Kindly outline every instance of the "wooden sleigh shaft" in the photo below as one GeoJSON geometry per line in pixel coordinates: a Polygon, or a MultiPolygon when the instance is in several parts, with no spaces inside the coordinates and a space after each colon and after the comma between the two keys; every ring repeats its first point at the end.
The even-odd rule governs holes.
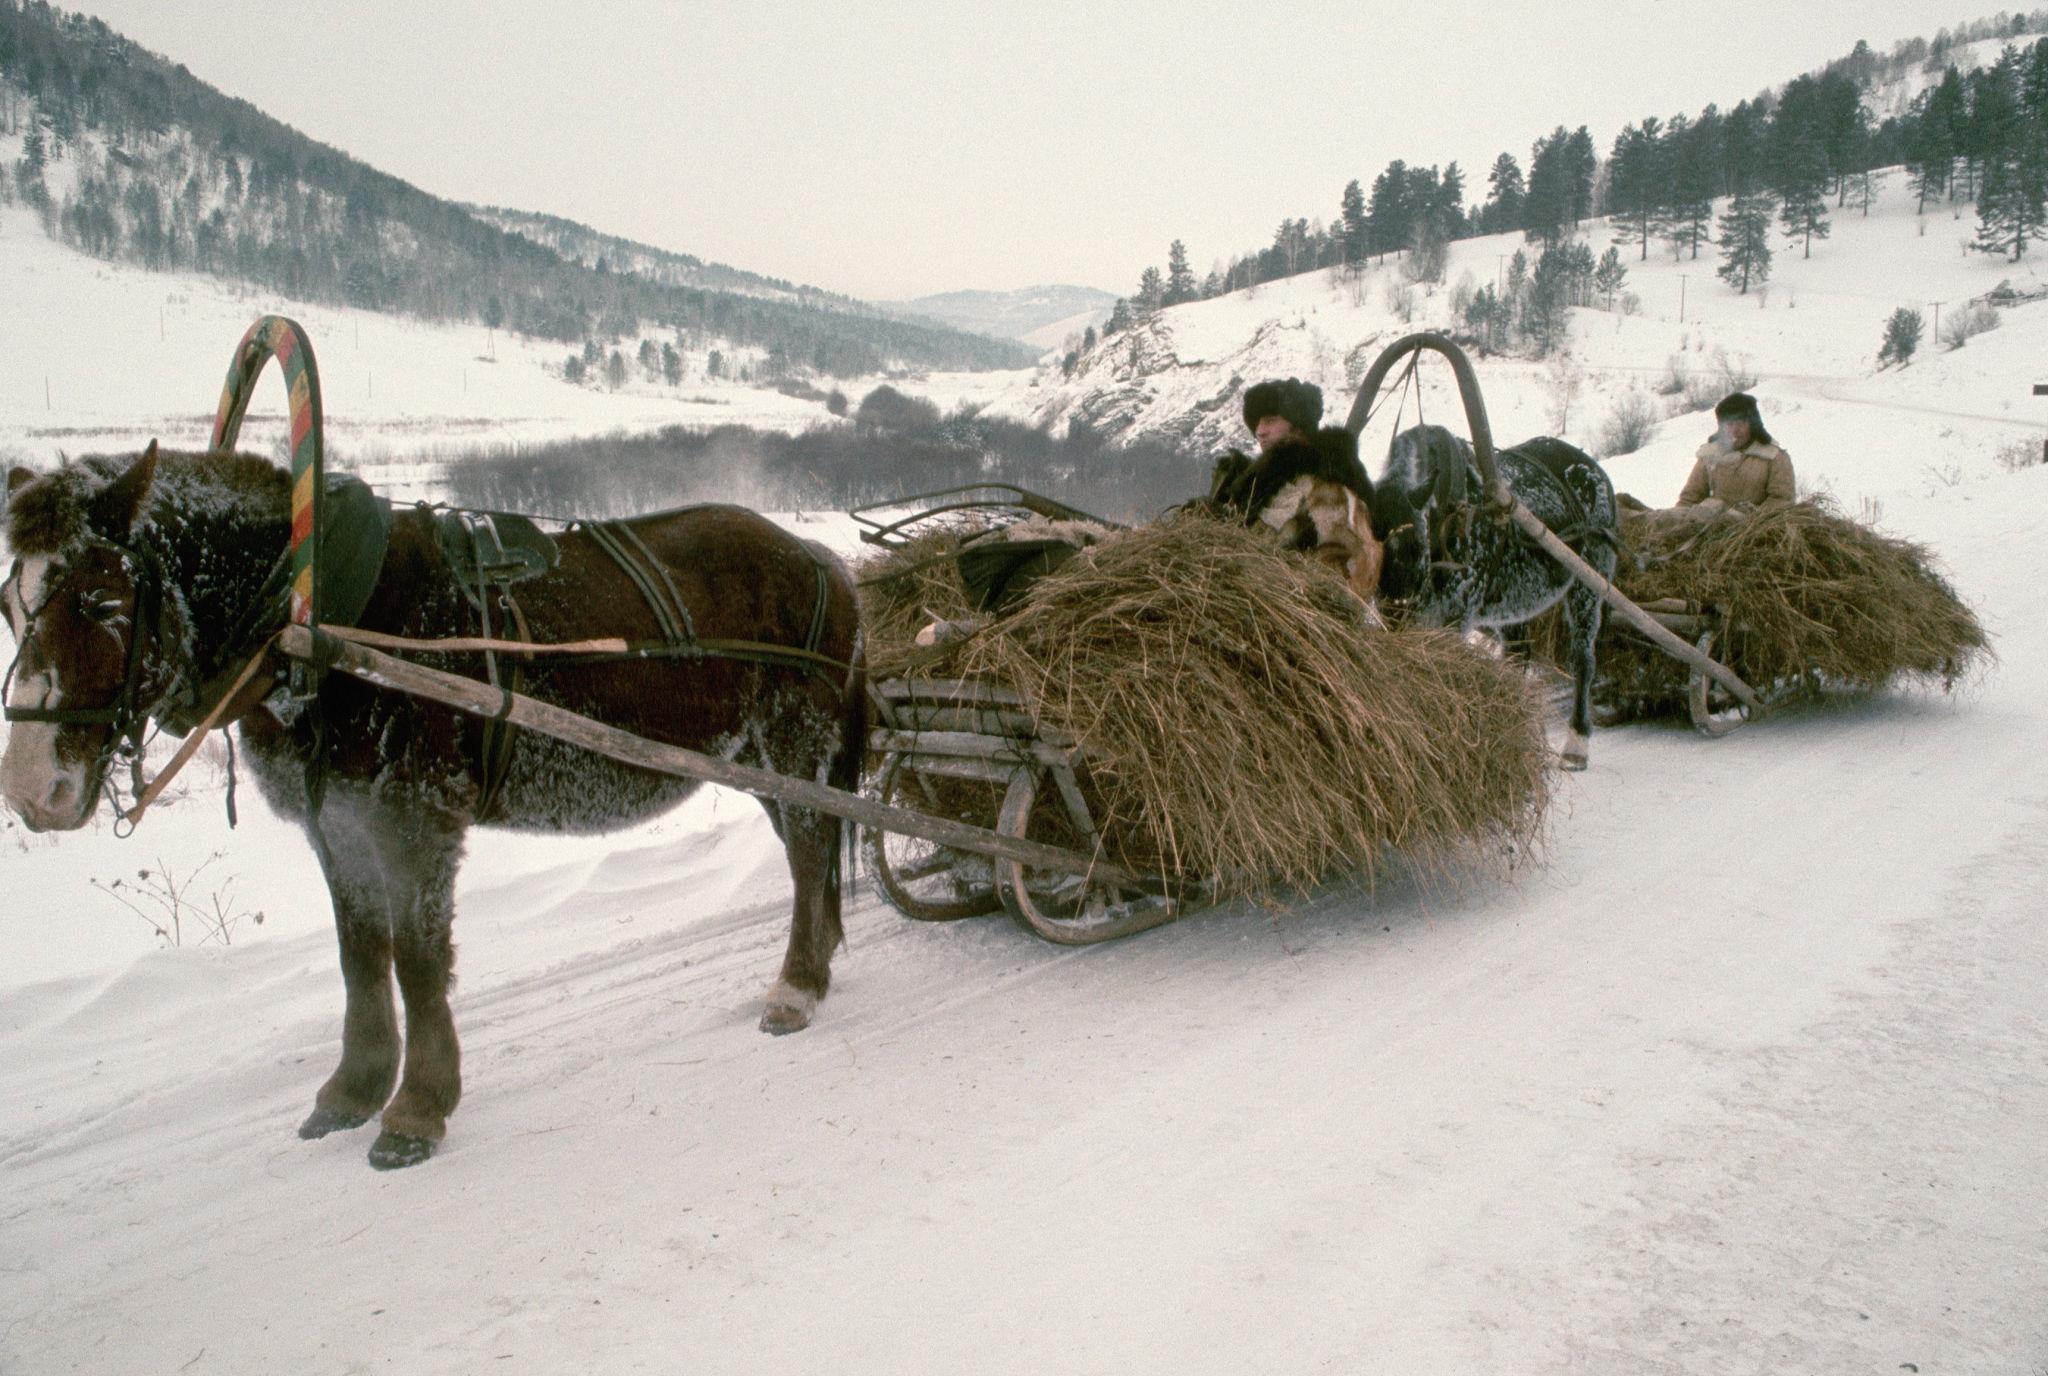
{"type": "Polygon", "coordinates": [[[903,833],[942,845],[1042,869],[1085,876],[1094,881],[1142,889],[1151,882],[1107,861],[989,829],[882,803],[843,790],[646,739],[522,694],[504,692],[479,681],[414,664],[306,626],[289,626],[279,635],[278,648],[295,659],[326,664],[378,686],[423,697],[476,716],[498,718],[632,765],[680,777],[715,783],[779,802],[809,808],[869,827],[903,833]]]}

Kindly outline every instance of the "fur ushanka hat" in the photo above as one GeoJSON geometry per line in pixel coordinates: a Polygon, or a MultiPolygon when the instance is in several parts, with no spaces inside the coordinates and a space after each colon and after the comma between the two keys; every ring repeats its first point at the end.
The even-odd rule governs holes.
{"type": "Polygon", "coordinates": [[[1714,413],[1717,421],[1739,420],[1748,423],[1753,440],[1768,443],[1775,443],[1763,422],[1756,398],[1750,394],[1738,391],[1730,394],[1717,403],[1714,413]]]}
{"type": "Polygon", "coordinates": [[[1260,420],[1268,416],[1278,416],[1287,421],[1304,436],[1312,435],[1318,427],[1323,411],[1323,397],[1319,387],[1291,377],[1283,380],[1269,380],[1256,384],[1246,391],[1243,404],[1244,421],[1248,429],[1255,430],[1260,420]]]}

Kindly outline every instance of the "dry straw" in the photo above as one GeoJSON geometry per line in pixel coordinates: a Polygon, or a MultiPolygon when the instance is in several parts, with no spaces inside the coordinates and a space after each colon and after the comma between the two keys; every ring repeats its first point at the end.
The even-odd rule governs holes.
{"type": "MultiPolygon", "coordinates": [[[[869,638],[876,663],[1004,682],[1034,702],[1040,721],[1080,740],[1087,764],[1083,783],[1113,859],[1223,892],[1267,894],[1350,871],[1368,879],[1394,852],[1427,864],[1516,853],[1534,841],[1549,794],[1543,706],[1523,673],[1441,631],[1381,629],[1339,581],[1256,532],[1187,512],[1109,539],[1034,585],[1019,608],[976,635],[924,659],[884,642],[925,612],[954,616],[965,608],[934,604],[932,575],[869,586],[869,638]]],[[[889,556],[904,567],[934,551],[889,556]]]]}
{"type": "MultiPolygon", "coordinates": [[[[1641,604],[1668,598],[1726,613],[1728,629],[1712,653],[1760,691],[1791,684],[1811,672],[1828,691],[1870,693],[1914,677],[1952,689],[1990,656],[1985,632],[1921,545],[1883,535],[1841,515],[1823,498],[1704,525],[1656,512],[1624,513],[1623,534],[1633,559],[1625,555],[1615,577],[1620,590],[1641,604]]],[[[1616,625],[1610,616],[1599,646],[1602,705],[1622,718],[1684,711],[1687,667],[1616,625]]]]}

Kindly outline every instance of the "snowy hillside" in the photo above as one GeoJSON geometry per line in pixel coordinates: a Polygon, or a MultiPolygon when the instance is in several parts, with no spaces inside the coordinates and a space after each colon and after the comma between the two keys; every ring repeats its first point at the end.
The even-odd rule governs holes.
{"type": "MultiPolygon", "coordinates": [[[[1631,245],[1622,249],[1635,311],[1574,309],[1564,360],[1492,359],[1483,368],[1494,434],[1505,443],[1548,432],[1597,450],[1603,425],[1633,395],[1664,413],[1675,401],[1657,393],[1674,377],[1704,381],[1732,372],[1754,381],[1772,419],[1787,408],[1815,411],[1819,424],[1784,427],[1799,458],[1831,443],[1843,411],[1879,402],[1917,407],[1914,437],[1939,435],[1941,421],[1983,421],[1943,450],[1946,461],[1983,458],[2041,420],[2028,391],[2040,356],[1991,347],[1985,334],[1954,355],[1932,339],[1938,306],[1950,324],[1966,303],[2009,281],[2024,293],[2048,287],[2048,256],[2030,255],[2017,264],[1964,249],[1978,229],[1972,206],[1932,206],[1920,216],[1902,174],[1892,171],[1867,217],[1853,206],[1833,210],[1833,233],[1803,259],[1797,245],[1778,247],[1768,287],[1741,295],[1716,278],[1713,247],[1682,261],[1656,243],[1645,261],[1631,245]],[[1930,339],[1905,370],[1878,374],[1876,359],[1887,317],[1902,305],[1927,316],[1930,339]],[[2010,369],[1996,378],[1979,376],[1986,404],[1964,414],[1954,374],[2010,369]]],[[[1465,330],[1453,306],[1460,294],[1499,280],[1516,251],[1533,253],[1518,233],[1453,242],[1443,284],[1409,283],[1401,260],[1387,260],[1354,276],[1318,271],[1220,298],[1170,308],[1088,354],[1070,378],[1051,363],[996,398],[993,410],[1058,426],[1079,420],[1113,436],[1161,435],[1207,451],[1246,443],[1239,407],[1244,387],[1266,377],[1299,376],[1323,387],[1329,423],[1342,421],[1365,369],[1387,343],[1415,329],[1465,330]]],[[[1424,370],[1425,415],[1453,421],[1460,417],[1448,368],[1424,370]]],[[[1712,428],[1681,412],[1663,427],[1676,440],[1712,428]]],[[[1606,221],[1596,221],[1583,236],[1598,254],[1613,237],[1606,221]]],[[[2007,314],[2013,324],[2027,320],[2032,308],[2007,314]]],[[[1632,460],[1615,465],[1624,481],[1632,460]]]]}
{"type": "MultiPolygon", "coordinates": [[[[830,421],[823,405],[705,374],[712,343],[689,354],[679,386],[647,381],[636,364],[619,390],[563,380],[566,346],[473,325],[435,325],[387,314],[258,295],[208,276],[154,272],[88,258],[44,237],[31,212],[18,206],[0,210],[0,359],[0,458],[46,466],[61,456],[140,446],[153,437],[172,447],[204,448],[233,349],[252,320],[264,313],[288,314],[308,327],[322,376],[330,454],[379,482],[409,482],[418,462],[489,444],[662,426],[738,424],[788,431],[830,421]]],[[[286,404],[282,385],[267,378],[259,385],[242,443],[256,452],[282,454],[286,404]]],[[[751,355],[726,344],[734,370],[751,355]]],[[[639,341],[618,346],[631,359],[639,341]]]]}
{"type": "MultiPolygon", "coordinates": [[[[1810,262],[1781,252],[1768,296],[1735,297],[1700,263],[1629,262],[1638,313],[1574,312],[1571,368],[1489,358],[1478,366],[1498,433],[1591,436],[1620,398],[1670,370],[1746,369],[1805,486],[1934,549],[1997,639],[1998,666],[1953,699],[1916,691],[1758,722],[1718,742],[1659,725],[1597,733],[1589,772],[1564,778],[1544,852],[1509,881],[1329,890],[1283,911],[1227,906],[1111,947],[1055,950],[1000,919],[913,925],[857,891],[832,991],[808,1032],[772,1040],[754,1028],[787,926],[788,880],[758,807],[711,789],[660,823],[601,839],[474,836],[457,895],[466,1097],[433,1161],[390,1176],[364,1165],[368,1130],[302,1144],[292,1132],[339,1052],[341,989],[326,901],[310,853],[241,780],[239,830],[223,825],[226,758],[216,746],[135,833],[0,834],[0,1372],[599,1372],[811,1368],[871,1372],[1438,1372],[2039,1374],[2048,1346],[2048,1012],[2048,831],[2048,620],[2038,570],[2048,522],[2048,406],[2048,301],[2016,308],[1957,353],[1930,341],[1909,368],[1874,370],[1881,321],[1898,305],[1954,304],[2037,271],[1959,253],[1970,217],[1917,220],[1895,186],[1867,220],[1845,211],[1810,262]],[[121,899],[148,904],[148,873],[187,886],[183,945],[168,948],[121,899]]],[[[0,451],[28,457],[203,436],[233,342],[260,311],[299,315],[319,348],[337,451],[409,461],[457,441],[718,419],[797,426],[819,407],[729,386],[573,388],[548,371],[555,353],[469,331],[228,295],[75,257],[0,217],[0,451]]],[[[1239,383],[1289,373],[1321,381],[1336,415],[1378,345],[1444,315],[1458,279],[1491,280],[1513,241],[1454,244],[1449,281],[1401,321],[1385,304],[1390,265],[1353,284],[1317,275],[1167,312],[1132,360],[1109,349],[1080,375],[934,376],[934,398],[1237,444],[1239,383]]],[[[1680,413],[1610,467],[1619,486],[1660,502],[1677,491],[1705,423],[1680,413]]],[[[1440,379],[1424,396],[1429,418],[1457,421],[1440,379]]],[[[846,545],[843,522],[798,526],[846,545]]]]}

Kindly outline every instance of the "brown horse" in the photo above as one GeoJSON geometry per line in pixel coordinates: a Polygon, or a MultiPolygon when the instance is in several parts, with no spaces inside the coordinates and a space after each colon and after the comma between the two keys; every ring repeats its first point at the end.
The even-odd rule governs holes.
{"type": "MultiPolygon", "coordinates": [[[[336,672],[303,702],[274,677],[260,678],[233,715],[265,796],[282,813],[303,819],[331,893],[347,995],[340,1061],[298,1132],[308,1139],[383,1117],[369,1160],[378,1167],[408,1166],[431,1155],[461,1094],[459,1048],[451,1011],[453,889],[467,828],[478,823],[553,832],[598,832],[641,821],[680,802],[696,786],[522,731],[490,750],[480,720],[336,672]],[[393,1001],[393,979],[406,1011],[402,1035],[393,1001]]],[[[141,458],[89,458],[42,477],[18,468],[10,476],[5,528],[17,561],[3,592],[18,651],[6,683],[6,716],[13,722],[0,774],[7,800],[32,830],[74,830],[94,812],[115,756],[137,750],[150,717],[189,725],[282,618],[268,607],[290,526],[289,475],[250,456],[159,454],[154,444],[141,458]]],[[[531,642],[624,637],[634,650],[605,660],[517,655],[521,691],[642,736],[845,788],[856,788],[865,733],[859,619],[853,584],[833,556],[741,508],[705,505],[562,535],[557,565],[514,590],[531,642]]],[[[830,957],[841,940],[841,828],[830,816],[764,803],[783,843],[795,889],[791,937],[760,1024],[776,1034],[804,1028],[828,985],[830,957]]],[[[431,513],[411,509],[392,517],[388,552],[358,626],[420,640],[477,634],[479,618],[452,573],[431,513]]],[[[428,656],[439,667],[483,678],[478,654],[428,656]]]]}

